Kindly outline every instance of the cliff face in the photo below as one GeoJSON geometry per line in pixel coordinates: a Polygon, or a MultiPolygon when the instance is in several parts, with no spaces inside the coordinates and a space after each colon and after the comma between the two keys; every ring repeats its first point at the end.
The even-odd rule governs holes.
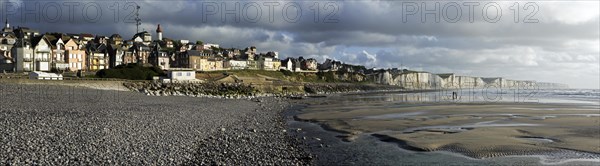
{"type": "Polygon", "coordinates": [[[440,86],[441,82],[440,78],[430,73],[423,72],[419,72],[403,73],[395,75],[387,71],[383,71],[372,75],[373,81],[378,84],[389,85],[399,86],[406,89],[431,89],[440,86]]]}
{"type": "Polygon", "coordinates": [[[508,80],[500,77],[488,78],[465,76],[457,76],[453,74],[433,74],[425,72],[414,72],[410,71],[408,72],[392,73],[388,71],[379,71],[371,74],[369,78],[378,84],[398,86],[405,89],[455,89],[478,88],[504,88],[511,89],[515,88],[524,89],[545,89],[568,88],[568,86],[563,84],[538,82],[534,81],[508,80]]]}
{"type": "Polygon", "coordinates": [[[317,73],[318,78],[327,82],[360,82],[367,81],[367,77],[363,74],[358,73],[338,72],[330,72],[332,71],[328,72],[317,73]]]}
{"type": "Polygon", "coordinates": [[[387,71],[385,71],[376,74],[372,76],[373,81],[378,84],[389,85],[398,85],[398,83],[393,79],[391,73],[387,71]]]}

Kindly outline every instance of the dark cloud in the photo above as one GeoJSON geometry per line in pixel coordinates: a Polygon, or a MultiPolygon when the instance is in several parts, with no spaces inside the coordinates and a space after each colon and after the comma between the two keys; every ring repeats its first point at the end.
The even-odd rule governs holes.
{"type": "MultiPolygon", "coordinates": [[[[494,75],[514,78],[546,80],[558,82],[568,82],[581,87],[598,87],[600,41],[598,2],[519,2],[521,10],[516,24],[514,11],[509,8],[514,2],[498,1],[481,1],[474,11],[473,23],[469,19],[468,12],[462,1],[439,1],[440,8],[448,4],[460,4],[462,11],[461,20],[455,23],[449,21],[442,16],[437,24],[431,15],[426,16],[427,21],[423,23],[421,14],[407,15],[402,5],[423,5],[420,1],[333,1],[329,2],[313,1],[224,1],[170,0],[162,1],[150,0],[81,2],[68,0],[24,1],[11,0],[3,3],[3,8],[8,2],[30,7],[37,2],[40,6],[38,12],[49,13],[42,9],[49,3],[64,4],[64,2],[77,3],[73,21],[69,20],[67,8],[63,6],[61,20],[53,22],[43,15],[35,22],[29,15],[25,21],[17,8],[17,14],[9,14],[12,25],[28,26],[43,31],[57,31],[73,33],[91,33],[103,35],[118,33],[126,37],[134,35],[135,27],[130,16],[134,3],[141,6],[142,29],[153,32],[159,23],[163,28],[165,37],[177,39],[199,40],[220,44],[224,47],[245,47],[253,45],[259,47],[259,51],[279,51],[282,56],[311,57],[319,59],[332,58],[369,66],[386,67],[397,67],[404,66],[436,72],[452,72],[483,76],[494,75]],[[498,22],[485,21],[482,8],[487,3],[499,4],[503,12],[498,22]],[[101,7],[102,13],[98,19],[90,22],[84,18],[84,11],[91,17],[95,12],[94,8],[82,9],[97,4],[101,7]],[[538,23],[524,23],[524,19],[536,5],[538,10],[533,15],[538,23]],[[257,6],[261,12],[260,20],[252,20],[257,13],[257,6]],[[222,15],[224,7],[234,13],[222,15]],[[523,10],[525,4],[532,5],[531,10],[523,10]],[[296,7],[302,9],[296,21],[296,7]],[[267,5],[276,5],[271,14],[267,5]],[[115,22],[114,12],[118,11],[119,20],[115,22]],[[239,21],[235,21],[235,16],[239,16],[239,21]],[[579,79],[572,79],[576,74],[579,79]]],[[[425,5],[431,7],[437,2],[427,1],[425,5]]],[[[3,10],[2,18],[13,11],[3,10]]],[[[449,10],[448,15],[457,14],[453,10],[449,10]]]]}

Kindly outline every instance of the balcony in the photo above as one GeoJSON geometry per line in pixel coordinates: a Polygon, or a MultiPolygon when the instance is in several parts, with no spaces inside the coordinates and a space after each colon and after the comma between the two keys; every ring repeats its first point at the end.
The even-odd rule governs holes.
{"type": "Polygon", "coordinates": [[[62,70],[66,70],[69,66],[69,64],[67,63],[54,63],[53,66],[54,68],[62,70]]]}
{"type": "Polygon", "coordinates": [[[23,57],[23,61],[28,62],[32,62],[32,58],[28,57],[24,58],[23,57]]]}
{"type": "Polygon", "coordinates": [[[47,58],[35,58],[36,61],[47,62],[49,62],[49,59],[47,58]]]}

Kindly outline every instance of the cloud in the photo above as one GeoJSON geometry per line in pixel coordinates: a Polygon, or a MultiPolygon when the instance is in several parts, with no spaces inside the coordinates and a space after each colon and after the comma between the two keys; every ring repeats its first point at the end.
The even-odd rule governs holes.
{"type": "MultiPolygon", "coordinates": [[[[53,23],[41,16],[41,21],[23,20],[19,13],[10,15],[11,25],[26,26],[44,31],[59,31],[73,33],[93,33],[103,35],[118,33],[126,37],[135,34],[135,24],[123,20],[131,20],[132,8],[127,8],[131,2],[141,6],[140,16],[143,23],[140,28],[153,32],[157,23],[162,25],[165,37],[177,39],[201,40],[206,42],[217,43],[224,47],[239,47],[258,46],[259,52],[279,51],[281,56],[314,58],[320,61],[330,58],[371,67],[406,67],[437,72],[450,72],[482,76],[503,76],[511,78],[545,80],[572,84],[578,87],[600,88],[598,65],[600,61],[600,19],[597,1],[555,2],[481,1],[475,8],[472,20],[463,2],[441,1],[412,2],[408,1],[333,1],[329,2],[313,1],[195,1],[184,0],[166,1],[145,0],[139,1],[119,2],[119,21],[115,23],[113,2],[94,2],[101,6],[103,14],[95,23],[84,20],[82,13],[76,14],[74,21],[70,21],[65,9],[61,20],[53,23]],[[425,22],[420,12],[412,15],[403,10],[406,5],[417,5],[421,12],[424,4],[429,9],[439,2],[440,8],[435,16],[440,16],[439,22],[435,22],[434,15],[425,15],[425,22]],[[486,21],[483,8],[486,4],[497,5],[503,10],[497,22],[486,21]],[[461,20],[449,23],[447,15],[458,14],[454,11],[443,13],[443,7],[456,2],[461,8],[461,20]],[[524,23],[528,15],[538,23],[524,23]],[[260,11],[260,19],[252,20],[253,16],[258,16],[255,11],[260,11]],[[268,5],[274,5],[274,10],[269,10],[268,5]],[[519,10],[512,10],[517,3],[519,10]]],[[[81,2],[76,11],[80,11],[91,2],[81,2]]],[[[39,2],[43,8],[43,3],[54,2],[61,4],[60,0],[39,2]]],[[[10,1],[18,3],[23,1],[10,1]]]]}

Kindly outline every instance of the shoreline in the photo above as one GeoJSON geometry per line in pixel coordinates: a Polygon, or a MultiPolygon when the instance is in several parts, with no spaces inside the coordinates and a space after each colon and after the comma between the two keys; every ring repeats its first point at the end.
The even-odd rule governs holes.
{"type": "MultiPolygon", "coordinates": [[[[203,138],[198,144],[207,145],[206,149],[212,149],[213,152],[207,153],[201,150],[197,150],[194,154],[195,157],[194,162],[187,162],[187,164],[199,163],[210,164],[223,164],[232,162],[227,162],[231,155],[226,155],[237,152],[240,153],[238,148],[232,148],[230,147],[243,146],[235,142],[244,142],[249,143],[252,138],[262,139],[266,137],[278,137],[280,141],[287,142],[285,146],[300,155],[295,161],[308,165],[314,164],[321,165],[324,163],[319,162],[319,158],[324,156],[323,153],[315,152],[314,148],[326,149],[332,146],[336,146],[336,143],[330,145],[325,143],[315,144],[313,138],[303,138],[297,133],[306,132],[315,132],[308,129],[303,129],[294,128],[290,125],[290,121],[313,124],[318,125],[321,129],[331,133],[336,136],[332,138],[347,144],[353,144],[355,139],[365,139],[365,134],[358,134],[351,138],[339,137],[339,134],[350,134],[333,128],[327,129],[326,125],[320,123],[316,121],[302,121],[294,116],[290,116],[290,110],[295,109],[302,109],[298,107],[309,103],[309,100],[320,100],[324,97],[328,99],[333,96],[378,93],[396,93],[398,92],[382,91],[352,92],[346,92],[320,95],[315,98],[307,97],[307,99],[299,100],[293,100],[274,97],[256,97],[251,100],[247,99],[242,99],[222,100],[226,98],[214,99],[210,97],[203,97],[199,98],[193,97],[164,96],[158,97],[143,94],[133,91],[124,93],[135,93],[134,96],[147,96],[144,98],[153,98],[157,99],[168,98],[189,98],[201,100],[230,101],[245,101],[258,103],[259,108],[253,111],[258,112],[261,110],[268,110],[267,116],[272,118],[275,122],[275,127],[271,126],[268,128],[279,128],[279,130],[274,130],[258,131],[247,126],[242,128],[236,127],[232,128],[226,127],[225,132],[220,128],[210,130],[214,135],[207,138],[203,138]],[[284,133],[282,138],[281,134],[270,135],[267,133],[284,133]],[[204,160],[212,156],[219,156],[210,160],[204,160]],[[275,102],[279,104],[266,104],[266,103],[275,102]],[[222,147],[227,147],[224,151],[222,147]],[[353,139],[348,141],[344,139],[353,139]],[[258,136],[254,135],[259,132],[258,136]]],[[[475,162],[491,161],[498,159],[502,159],[515,157],[534,158],[539,155],[521,155],[492,158],[493,160],[472,158],[459,153],[449,151],[439,150],[440,151],[424,152],[428,154],[435,153],[448,153],[444,155],[453,155],[471,160],[475,162]]],[[[535,164],[548,165],[576,164],[583,163],[588,160],[569,159],[565,161],[544,163],[544,156],[541,156],[535,164]]],[[[235,159],[236,163],[245,163],[238,161],[252,160],[256,160],[257,157],[246,157],[235,159]]],[[[395,144],[393,148],[407,150],[395,144]]],[[[369,133],[367,137],[377,138],[369,133]]],[[[103,89],[110,91],[118,92],[111,89],[103,89]]],[[[589,160],[592,162],[598,162],[598,160],[589,160]]],[[[399,92],[402,93],[411,93],[409,92],[399,92]]],[[[86,89],[91,87],[82,87],[86,89]]],[[[377,140],[381,142],[385,141],[377,140]]],[[[526,163],[531,164],[531,162],[526,163]]]]}

